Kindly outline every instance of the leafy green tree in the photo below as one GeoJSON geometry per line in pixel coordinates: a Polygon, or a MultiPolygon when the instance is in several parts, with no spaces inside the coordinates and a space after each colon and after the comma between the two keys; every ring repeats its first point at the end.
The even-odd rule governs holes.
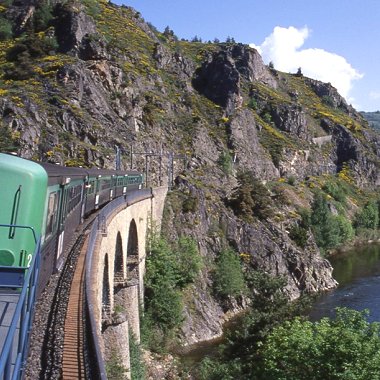
{"type": "Polygon", "coordinates": [[[326,199],[322,193],[317,193],[315,196],[314,201],[312,205],[312,211],[310,221],[315,239],[317,244],[322,250],[326,250],[331,249],[337,246],[341,243],[340,232],[338,222],[334,218],[332,214],[329,209],[328,204],[326,199]]]}
{"type": "Polygon", "coordinates": [[[335,219],[338,225],[339,231],[340,242],[341,244],[348,241],[352,240],[355,234],[355,232],[351,222],[347,218],[342,215],[339,215],[335,217],[335,219]]]}
{"type": "Polygon", "coordinates": [[[229,296],[234,297],[240,295],[243,291],[245,286],[245,282],[239,257],[237,255],[232,249],[229,248],[222,251],[217,261],[216,267],[214,275],[214,288],[217,294],[224,298],[229,296]]]}
{"type": "Polygon", "coordinates": [[[376,229],[378,227],[379,221],[379,209],[377,204],[375,200],[370,200],[364,207],[356,216],[355,222],[355,226],[358,228],[376,229]]]}
{"type": "Polygon", "coordinates": [[[262,378],[268,379],[295,380],[336,380],[340,379],[359,380],[375,380],[380,379],[380,323],[368,323],[366,319],[367,313],[342,308],[337,310],[337,315],[335,319],[324,318],[320,321],[314,323],[297,318],[275,328],[268,337],[261,351],[264,364],[262,368],[262,378]]]}
{"type": "Polygon", "coordinates": [[[246,219],[247,221],[252,222],[254,216],[255,216],[261,219],[265,219],[270,218],[273,214],[273,203],[267,188],[258,180],[253,177],[251,173],[247,172],[239,173],[237,177],[238,181],[238,187],[234,189],[230,203],[230,204],[234,210],[234,212],[246,219]]]}
{"type": "Polygon", "coordinates": [[[145,288],[145,308],[144,317],[142,322],[143,328],[142,334],[144,342],[146,342],[151,349],[158,351],[165,349],[166,344],[172,336],[174,331],[180,326],[183,320],[182,309],[183,311],[183,302],[181,290],[187,285],[195,280],[202,266],[202,261],[195,241],[189,237],[181,237],[175,246],[172,248],[164,238],[157,238],[153,239],[151,247],[151,253],[147,256],[146,265],[145,288]]]}
{"type": "Polygon", "coordinates": [[[196,241],[190,237],[183,236],[179,239],[177,248],[175,250],[176,262],[178,277],[176,284],[180,289],[191,283],[196,279],[203,265],[202,259],[199,253],[196,241]]]}

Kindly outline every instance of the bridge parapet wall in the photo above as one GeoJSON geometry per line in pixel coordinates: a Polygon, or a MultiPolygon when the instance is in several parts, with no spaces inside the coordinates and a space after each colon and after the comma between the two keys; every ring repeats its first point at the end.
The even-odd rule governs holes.
{"type": "MultiPolygon", "coordinates": [[[[139,310],[143,297],[146,250],[146,239],[149,228],[160,229],[163,210],[167,189],[162,187],[143,191],[133,196],[128,196],[124,199],[116,199],[103,209],[95,222],[91,232],[86,269],[86,289],[94,339],[100,365],[99,372],[104,372],[104,361],[109,358],[109,344],[102,338],[115,336],[112,330],[118,330],[117,326],[126,322],[138,343],[140,339],[139,310]],[[105,330],[106,334],[102,335],[105,330]]],[[[129,346],[129,334],[116,334],[120,341],[115,345],[119,347],[129,346]]],[[[122,359],[124,367],[129,368],[129,355],[122,354],[122,359]]],[[[125,374],[129,378],[129,371],[125,374]]]]}

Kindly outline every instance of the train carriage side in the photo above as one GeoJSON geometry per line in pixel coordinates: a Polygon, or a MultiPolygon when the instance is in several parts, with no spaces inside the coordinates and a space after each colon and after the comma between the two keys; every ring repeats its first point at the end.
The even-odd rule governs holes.
{"type": "Polygon", "coordinates": [[[45,219],[44,234],[45,238],[43,244],[41,262],[40,289],[45,287],[52,273],[61,267],[63,263],[62,253],[72,238],[75,230],[80,223],[83,216],[83,211],[82,207],[85,190],[85,184],[87,180],[87,173],[84,169],[76,168],[69,168],[51,164],[41,163],[48,176],[48,187],[45,211],[45,219]]]}
{"type": "MultiPolygon", "coordinates": [[[[9,225],[28,226],[34,229],[37,238],[41,235],[43,222],[43,217],[47,188],[48,179],[47,174],[43,168],[38,164],[18,157],[0,153],[0,224],[5,225],[9,225]]],[[[31,230],[14,227],[0,227],[0,265],[7,266],[12,266],[29,267],[35,247],[35,241],[31,230]]]]}

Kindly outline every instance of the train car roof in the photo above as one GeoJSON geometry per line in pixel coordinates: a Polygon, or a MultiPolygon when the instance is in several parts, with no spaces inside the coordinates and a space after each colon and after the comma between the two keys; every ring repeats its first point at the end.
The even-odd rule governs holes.
{"type": "Polygon", "coordinates": [[[86,169],[89,175],[90,176],[94,177],[95,176],[104,175],[104,176],[108,175],[112,176],[113,175],[121,176],[130,175],[140,175],[141,173],[137,171],[128,170],[126,171],[120,170],[102,169],[93,168],[89,169],[86,169]]]}
{"type": "Polygon", "coordinates": [[[38,164],[42,166],[48,174],[49,177],[53,177],[66,176],[66,175],[76,177],[82,177],[87,176],[87,172],[86,169],[73,167],[66,167],[54,164],[48,163],[38,162],[38,164]]]}
{"type": "Polygon", "coordinates": [[[43,162],[38,162],[26,159],[16,156],[5,154],[1,154],[4,158],[20,165],[25,169],[26,167],[30,168],[34,165],[38,165],[44,169],[48,176],[49,180],[49,185],[58,184],[62,184],[70,182],[71,179],[80,178],[92,177],[107,176],[111,176],[142,175],[138,171],[130,170],[126,171],[120,170],[103,169],[93,168],[87,168],[67,167],[55,164],[43,162]]]}

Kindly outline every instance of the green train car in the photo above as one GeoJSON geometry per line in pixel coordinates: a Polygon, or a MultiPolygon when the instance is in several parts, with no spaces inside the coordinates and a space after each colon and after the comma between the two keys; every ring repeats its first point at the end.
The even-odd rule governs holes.
{"type": "MultiPolygon", "coordinates": [[[[0,154],[0,224],[9,225],[27,226],[33,228],[37,237],[41,236],[45,206],[48,176],[45,170],[38,164],[34,162],[25,160],[9,155],[0,154]]],[[[28,229],[13,227],[0,227],[0,265],[5,266],[12,266],[29,267],[36,244],[32,231],[28,229]]]]}
{"type": "Polygon", "coordinates": [[[13,156],[0,153],[0,266],[29,267],[35,247],[35,238],[41,237],[41,259],[39,279],[39,293],[45,287],[52,273],[60,268],[63,264],[63,252],[73,237],[74,232],[86,216],[116,197],[125,196],[127,192],[140,190],[143,186],[144,179],[141,173],[134,171],[118,171],[102,169],[89,169],[65,167],[47,163],[39,163],[13,156]]]}

